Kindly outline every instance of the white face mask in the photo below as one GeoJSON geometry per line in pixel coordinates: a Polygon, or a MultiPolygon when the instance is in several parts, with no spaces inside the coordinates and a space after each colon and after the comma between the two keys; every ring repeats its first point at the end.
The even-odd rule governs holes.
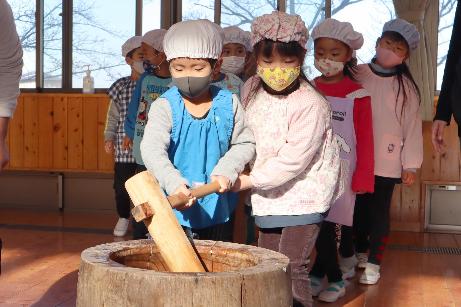
{"type": "Polygon", "coordinates": [[[334,76],[343,71],[344,67],[344,63],[343,62],[339,62],[333,61],[329,59],[315,59],[314,64],[315,67],[321,72],[323,76],[328,77],[334,76]]]}
{"type": "Polygon", "coordinates": [[[132,65],[132,67],[137,73],[142,74],[144,73],[143,61],[134,61],[132,65]]]}
{"type": "Polygon", "coordinates": [[[231,73],[237,75],[243,72],[245,63],[245,57],[231,56],[227,57],[223,57],[223,63],[222,61],[221,71],[224,72],[231,73]]]}

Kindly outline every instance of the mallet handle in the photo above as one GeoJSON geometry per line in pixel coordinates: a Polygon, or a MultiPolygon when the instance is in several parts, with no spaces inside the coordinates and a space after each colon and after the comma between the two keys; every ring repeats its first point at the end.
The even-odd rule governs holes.
{"type": "MultiPolygon", "coordinates": [[[[196,188],[191,190],[192,196],[197,198],[199,199],[211,194],[216,193],[220,190],[220,187],[219,182],[216,181],[211,183],[202,185],[196,188]]],[[[175,208],[180,207],[184,205],[189,201],[188,197],[182,194],[183,195],[171,195],[167,197],[168,200],[172,208],[175,208]]]]}

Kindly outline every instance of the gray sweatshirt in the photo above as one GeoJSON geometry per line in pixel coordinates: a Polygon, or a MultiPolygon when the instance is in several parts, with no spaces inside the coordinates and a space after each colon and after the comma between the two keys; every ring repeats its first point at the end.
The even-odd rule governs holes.
{"type": "Polygon", "coordinates": [[[19,89],[19,83],[21,76],[23,63],[22,58],[23,54],[19,38],[16,29],[11,8],[5,0],[0,0],[0,83],[0,117],[11,117],[16,107],[18,97],[20,92],[19,89]]]}
{"type": "MultiPolygon", "coordinates": [[[[169,196],[172,194],[183,184],[189,185],[187,181],[173,165],[168,156],[168,150],[170,143],[170,137],[172,126],[172,112],[168,101],[163,98],[159,98],[151,106],[148,116],[149,119],[146,126],[144,136],[141,142],[141,154],[146,167],[157,179],[161,186],[169,196]]],[[[255,140],[252,132],[245,123],[244,116],[244,111],[236,95],[233,96],[234,128],[232,134],[229,150],[219,161],[215,167],[211,175],[218,175],[227,177],[233,184],[238,176],[243,170],[245,166],[253,157],[255,153],[255,140]]]]}

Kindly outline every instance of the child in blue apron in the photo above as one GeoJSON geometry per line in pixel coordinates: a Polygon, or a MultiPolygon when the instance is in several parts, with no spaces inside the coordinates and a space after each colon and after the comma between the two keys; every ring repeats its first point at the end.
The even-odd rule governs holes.
{"type": "MultiPolygon", "coordinates": [[[[132,149],[136,164],[136,174],[146,170],[141,156],[140,147],[140,143],[143,137],[145,126],[148,120],[148,114],[151,104],[162,94],[168,89],[171,82],[171,78],[163,49],[163,40],[166,30],[162,29],[157,29],[146,32],[143,37],[141,46],[144,58],[144,62],[142,68],[144,71],[137,83],[136,87],[129,104],[127,116],[125,122],[125,133],[124,146],[133,148],[132,149]]],[[[133,239],[143,239],[147,237],[148,232],[143,222],[137,222],[132,218],[133,232],[133,239]]]]}
{"type": "Polygon", "coordinates": [[[174,86],[166,92],[152,105],[141,146],[141,154],[147,168],[157,179],[167,195],[183,194],[191,196],[191,188],[214,181],[218,181],[221,187],[220,192],[197,200],[191,197],[190,201],[181,211],[175,210],[176,216],[190,238],[195,233],[201,239],[228,241],[232,240],[232,226],[229,220],[236,206],[235,195],[228,192],[244,167],[254,157],[255,147],[252,131],[245,126],[243,110],[238,97],[227,90],[211,85],[212,75],[220,69],[218,60],[221,54],[223,43],[219,27],[208,20],[194,20],[177,23],[168,30],[164,40],[164,50],[169,64],[174,86]]]}
{"type": "Polygon", "coordinates": [[[345,283],[343,279],[355,276],[355,258],[352,240],[352,225],[356,193],[373,192],[374,186],[373,140],[371,103],[369,94],[351,77],[351,73],[356,67],[352,53],[363,45],[363,38],[361,34],[355,31],[350,23],[342,22],[332,19],[327,19],[313,29],[312,36],[314,40],[315,58],[315,67],[323,74],[314,80],[318,90],[324,94],[330,103],[332,110],[332,119],[333,131],[341,149],[340,153],[342,168],[344,172],[345,188],[344,194],[331,206],[329,213],[322,226],[316,243],[317,257],[310,276],[313,294],[319,296],[320,301],[333,302],[345,295],[345,283]],[[336,239],[336,228],[337,224],[341,225],[341,238],[340,251],[342,263],[342,268],[338,263],[336,239]],[[322,280],[326,274],[329,285],[324,289],[322,285],[322,280]]]}

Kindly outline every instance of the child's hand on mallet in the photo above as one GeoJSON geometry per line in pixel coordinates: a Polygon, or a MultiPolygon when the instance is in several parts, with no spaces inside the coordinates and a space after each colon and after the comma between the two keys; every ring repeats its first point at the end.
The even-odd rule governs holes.
{"type": "Polygon", "coordinates": [[[253,184],[252,183],[249,175],[247,174],[241,174],[236,181],[232,188],[233,193],[234,192],[237,192],[253,188],[253,184]]]}
{"type": "Polygon", "coordinates": [[[230,179],[224,176],[211,176],[211,181],[213,182],[217,181],[220,185],[220,188],[219,193],[224,193],[230,190],[232,184],[231,183],[230,179]]]}
{"type": "Polygon", "coordinates": [[[182,196],[183,195],[189,199],[187,203],[180,207],[176,207],[175,209],[180,211],[185,210],[189,208],[196,202],[196,198],[192,196],[192,194],[190,190],[186,185],[182,184],[173,194],[174,195],[178,195],[182,196]]]}

